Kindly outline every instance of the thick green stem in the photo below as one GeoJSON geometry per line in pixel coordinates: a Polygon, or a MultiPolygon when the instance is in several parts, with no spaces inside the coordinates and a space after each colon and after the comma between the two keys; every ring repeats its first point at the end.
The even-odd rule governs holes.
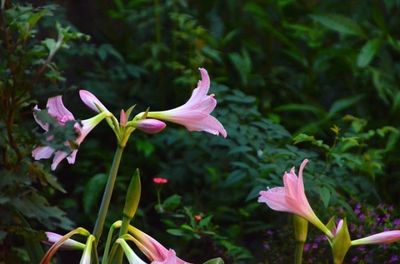
{"type": "Polygon", "coordinates": [[[303,252],[305,242],[304,244],[304,242],[296,241],[295,254],[295,259],[294,263],[297,264],[302,264],[303,252]]]}
{"type": "Polygon", "coordinates": [[[100,208],[98,215],[93,232],[93,233],[96,238],[96,248],[98,244],[103,230],[104,224],[107,214],[116,179],[122,155],[124,148],[119,145],[115,153],[114,158],[105,189],[102,200],[100,208]]]}

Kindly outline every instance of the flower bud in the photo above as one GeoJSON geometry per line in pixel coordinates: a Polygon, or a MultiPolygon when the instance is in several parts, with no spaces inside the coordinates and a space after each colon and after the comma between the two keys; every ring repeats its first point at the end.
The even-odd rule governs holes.
{"type": "Polygon", "coordinates": [[[135,127],[136,125],[136,128],[146,133],[153,134],[159,133],[161,131],[166,127],[166,124],[163,122],[159,120],[155,119],[142,119],[144,120],[137,121],[135,127]]]}

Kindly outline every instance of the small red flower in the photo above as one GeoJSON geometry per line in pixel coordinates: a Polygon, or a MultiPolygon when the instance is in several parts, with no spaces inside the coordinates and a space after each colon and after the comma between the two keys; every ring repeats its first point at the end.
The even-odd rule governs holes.
{"type": "Polygon", "coordinates": [[[199,215],[195,215],[194,218],[197,222],[200,222],[202,220],[202,216],[198,214],[199,215]]]}
{"type": "Polygon", "coordinates": [[[160,177],[155,177],[157,178],[153,178],[153,182],[156,184],[161,185],[168,183],[168,179],[160,177]]]}

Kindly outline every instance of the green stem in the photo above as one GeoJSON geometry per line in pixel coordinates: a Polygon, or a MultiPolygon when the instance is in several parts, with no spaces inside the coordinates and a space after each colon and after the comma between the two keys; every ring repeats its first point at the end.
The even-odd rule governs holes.
{"type": "Polygon", "coordinates": [[[304,242],[296,241],[295,254],[295,259],[294,263],[297,264],[302,264],[303,252],[305,242],[304,244],[304,242]]]}
{"type": "MultiPolygon", "coordinates": [[[[124,214],[123,218],[119,233],[119,237],[121,237],[123,235],[128,233],[128,228],[132,219],[125,215],[124,214]]],[[[123,257],[123,252],[121,247],[118,247],[116,250],[115,261],[114,263],[118,264],[122,263],[123,257]]]]}
{"type": "Polygon", "coordinates": [[[118,146],[118,147],[115,153],[114,158],[105,189],[102,200],[100,208],[98,215],[93,232],[93,233],[96,238],[96,248],[98,244],[103,230],[104,224],[107,214],[111,198],[119,167],[124,147],[118,146]]]}
{"type": "Polygon", "coordinates": [[[114,232],[115,229],[120,228],[121,223],[120,222],[122,221],[117,221],[110,227],[109,232],[108,234],[106,243],[103,256],[102,263],[106,263],[105,264],[109,263],[109,257],[110,249],[114,232]]]}

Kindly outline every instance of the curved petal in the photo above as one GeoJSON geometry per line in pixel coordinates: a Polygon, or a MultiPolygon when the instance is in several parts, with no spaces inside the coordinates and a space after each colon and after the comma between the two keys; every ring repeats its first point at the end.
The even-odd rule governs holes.
{"type": "Polygon", "coordinates": [[[172,122],[180,124],[184,126],[192,122],[196,122],[197,121],[202,120],[208,116],[208,114],[203,112],[191,109],[177,108],[175,109],[169,110],[161,112],[149,112],[148,117],[149,117],[166,120],[172,122]]]}
{"type": "Polygon", "coordinates": [[[200,102],[203,97],[207,95],[210,85],[210,79],[207,71],[203,68],[199,68],[201,76],[201,80],[198,81],[198,83],[197,88],[194,89],[191,96],[187,102],[186,105],[190,106],[196,104],[200,102]]]}
{"type": "Polygon", "coordinates": [[[52,148],[48,146],[38,146],[40,147],[36,147],[32,152],[32,156],[35,160],[46,159],[50,158],[53,154],[55,150],[52,148]]]}
{"type": "Polygon", "coordinates": [[[294,171],[294,168],[292,168],[290,172],[290,173],[285,172],[283,178],[284,187],[286,191],[287,194],[292,197],[295,197],[297,193],[298,179],[294,171]]]}
{"type": "Polygon", "coordinates": [[[151,264],[184,264],[189,263],[182,260],[177,257],[175,251],[173,249],[169,249],[168,254],[164,260],[160,261],[152,261],[151,264]]]}
{"type": "Polygon", "coordinates": [[[62,100],[62,96],[60,95],[61,96],[56,96],[48,99],[47,104],[48,111],[49,115],[50,115],[55,118],[62,124],[63,124],[70,120],[74,120],[74,116],[73,115],[64,105],[62,100]]]}
{"type": "Polygon", "coordinates": [[[304,188],[303,175],[303,171],[308,162],[308,159],[304,159],[301,164],[299,170],[298,180],[298,184],[297,189],[299,193],[305,193],[304,188]]]}
{"type": "Polygon", "coordinates": [[[258,202],[263,202],[267,204],[271,209],[278,211],[291,212],[293,213],[293,211],[287,203],[285,189],[282,187],[276,187],[269,189],[266,191],[261,191],[259,194],[258,202]]]}
{"type": "MultiPolygon", "coordinates": [[[[78,249],[83,250],[85,247],[86,246],[82,243],[75,240],[69,238],[62,244],[61,248],[66,249],[78,249]]],[[[44,241],[52,244],[57,243],[63,236],[53,232],[45,232],[45,233],[47,237],[47,241],[44,241]]]]}
{"type": "Polygon", "coordinates": [[[56,151],[51,165],[51,170],[53,170],[54,171],[57,167],[59,163],[69,155],[68,153],[61,151],[56,151]]]}
{"type": "Polygon", "coordinates": [[[76,159],[76,157],[78,150],[76,149],[77,150],[73,150],[71,154],[68,156],[67,155],[67,160],[69,164],[74,164],[76,159]]]}
{"type": "Polygon", "coordinates": [[[88,107],[97,112],[101,112],[105,111],[106,112],[110,112],[100,101],[97,97],[90,92],[86,90],[80,90],[79,92],[81,100],[85,103],[88,107]]]}
{"type": "Polygon", "coordinates": [[[215,108],[217,104],[217,100],[212,96],[206,96],[199,104],[195,106],[195,107],[197,111],[201,111],[205,113],[210,114],[215,108]]]}
{"type": "Polygon", "coordinates": [[[186,126],[189,131],[203,131],[216,135],[221,135],[225,138],[227,137],[227,133],[222,124],[214,117],[210,115],[209,114],[206,118],[199,120],[186,124],[183,125],[186,126]]]}

